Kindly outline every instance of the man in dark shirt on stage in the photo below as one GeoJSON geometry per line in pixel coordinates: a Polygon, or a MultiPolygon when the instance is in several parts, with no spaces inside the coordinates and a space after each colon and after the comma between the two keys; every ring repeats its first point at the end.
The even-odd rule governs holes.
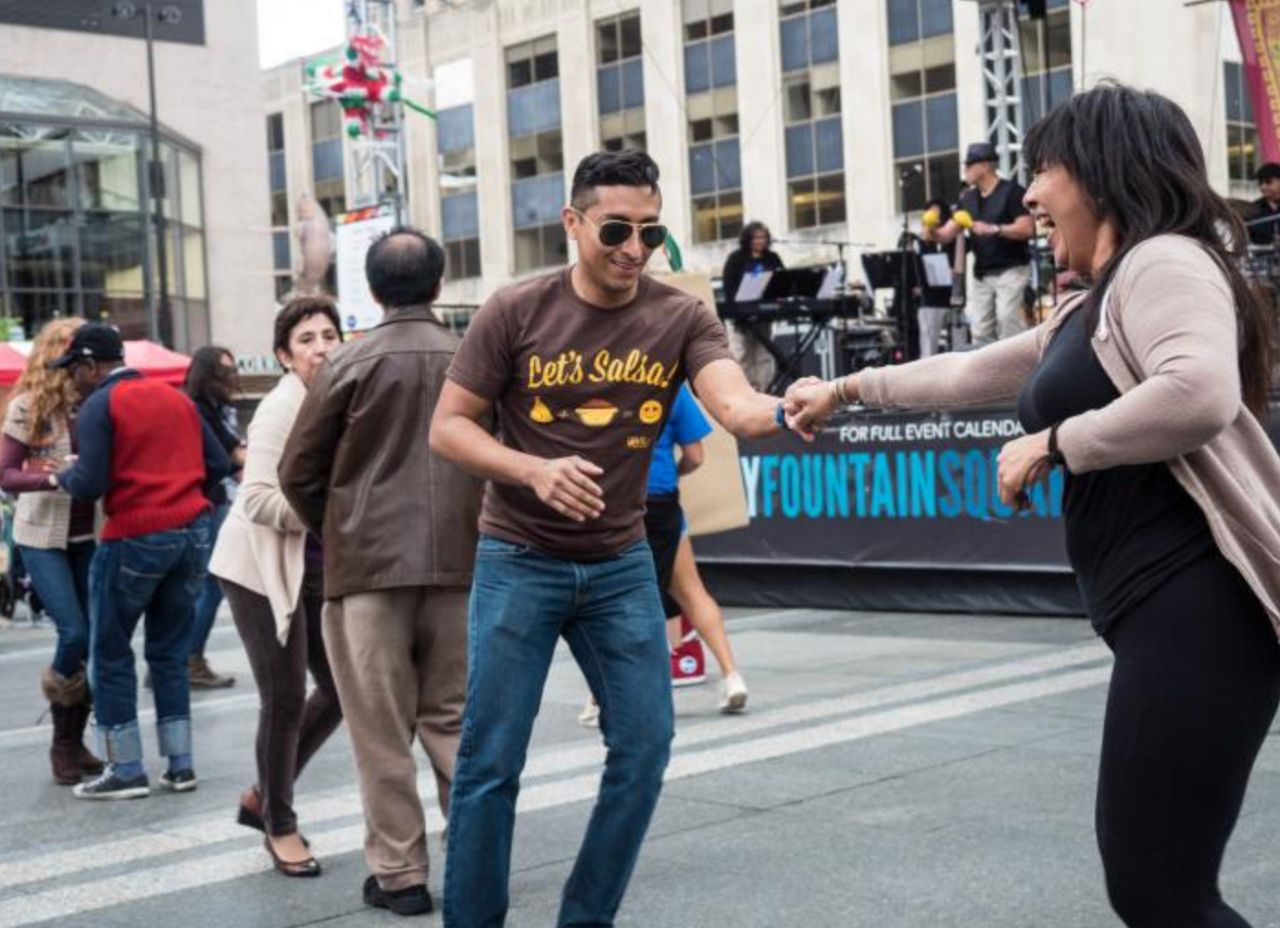
{"type": "MultiPolygon", "coordinates": [[[[1034,223],[1022,201],[1026,191],[1017,182],[999,177],[996,168],[998,158],[995,148],[986,142],[970,145],[965,156],[964,171],[969,188],[960,197],[959,208],[967,211],[974,221],[969,231],[969,250],[974,256],[974,276],[969,290],[966,311],[974,342],[979,346],[1019,333],[1026,328],[1023,307],[1026,289],[1030,281],[1030,251],[1027,243],[1034,235],[1034,223]]],[[[964,231],[954,218],[935,231],[931,239],[946,245],[964,231]]]]}
{"type": "Polygon", "coordinates": [[[1280,234],[1280,164],[1273,162],[1263,163],[1254,176],[1259,185],[1261,196],[1253,202],[1254,210],[1248,227],[1251,245],[1274,246],[1280,234]]]}

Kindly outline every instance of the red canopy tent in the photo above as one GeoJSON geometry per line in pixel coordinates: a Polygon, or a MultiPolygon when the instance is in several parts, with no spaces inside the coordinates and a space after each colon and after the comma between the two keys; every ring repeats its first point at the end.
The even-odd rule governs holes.
{"type": "Polygon", "coordinates": [[[150,341],[125,341],[125,361],[127,365],[147,375],[177,386],[181,386],[191,362],[190,357],[150,341]]]}
{"type": "MultiPolygon", "coordinates": [[[[125,361],[128,366],[138,370],[147,376],[157,378],[178,387],[183,383],[191,359],[187,356],[150,341],[125,341],[125,361]]],[[[31,342],[0,343],[0,389],[8,389],[17,381],[25,367],[31,346],[31,342]]]]}
{"type": "Polygon", "coordinates": [[[27,359],[25,355],[11,344],[0,342],[0,387],[6,388],[12,386],[19,378],[25,367],[27,359]]]}

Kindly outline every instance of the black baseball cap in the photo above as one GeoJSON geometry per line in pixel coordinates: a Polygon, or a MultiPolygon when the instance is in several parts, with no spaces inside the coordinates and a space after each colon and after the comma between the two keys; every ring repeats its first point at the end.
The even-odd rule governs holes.
{"type": "Polygon", "coordinates": [[[75,330],[65,354],[46,365],[53,369],[64,369],[79,361],[85,360],[104,361],[123,360],[124,354],[123,342],[117,328],[101,323],[87,323],[75,330]]]}
{"type": "Polygon", "coordinates": [[[993,162],[999,160],[997,153],[993,145],[986,142],[980,142],[969,145],[964,161],[965,166],[980,162],[993,162]]]}

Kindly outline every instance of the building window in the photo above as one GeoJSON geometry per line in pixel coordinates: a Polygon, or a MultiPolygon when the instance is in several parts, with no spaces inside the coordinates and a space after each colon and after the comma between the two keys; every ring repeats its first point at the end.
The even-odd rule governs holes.
{"type": "Polygon", "coordinates": [[[914,24],[914,41],[900,41],[889,49],[890,91],[894,158],[894,181],[898,191],[898,209],[908,211],[920,209],[935,196],[954,204],[962,187],[958,124],[954,43],[950,30],[950,2],[945,3],[947,34],[925,33],[924,28],[941,29],[942,19],[932,0],[888,0],[891,25],[897,16],[914,24]]]}
{"type": "Polygon", "coordinates": [[[560,217],[565,198],[557,54],[554,37],[546,37],[506,49],[507,105],[515,272],[519,273],[563,263],[567,258],[567,244],[560,217]]]}
{"type": "Polygon", "coordinates": [[[1024,78],[1022,83],[1023,125],[1028,128],[1071,96],[1073,91],[1071,33],[1068,0],[1051,0],[1046,18],[1042,20],[1023,19],[1020,23],[1020,40],[1024,78]],[[1041,35],[1042,27],[1044,43],[1042,62],[1041,35]]]}
{"type": "Polygon", "coordinates": [[[1231,183],[1250,184],[1258,167],[1257,150],[1257,131],[1252,101],[1242,65],[1235,62],[1224,62],[1224,78],[1226,97],[1226,127],[1228,176],[1231,183]]]}
{"type": "Polygon", "coordinates": [[[952,0],[887,0],[889,41],[891,46],[912,43],[937,36],[950,35],[953,29],[952,0]]]}
{"type": "Polygon", "coordinates": [[[683,8],[686,105],[693,234],[694,242],[708,242],[736,238],[743,224],[733,9],[732,0],[684,0],[683,8]]]}
{"type": "Polygon", "coordinates": [[[846,216],[840,84],[838,69],[837,10],[830,0],[783,0],[780,4],[786,163],[791,228],[801,228],[845,222],[846,216]]]}
{"type": "Polygon", "coordinates": [[[617,151],[626,148],[644,150],[646,145],[640,13],[635,12],[596,22],[597,96],[602,149],[617,151]]]}
{"type": "Polygon", "coordinates": [[[447,276],[453,280],[480,276],[480,238],[476,180],[476,161],[474,143],[474,117],[472,104],[468,103],[440,110],[437,115],[437,141],[440,183],[442,240],[448,257],[447,276]]]}
{"type": "Polygon", "coordinates": [[[334,100],[314,101],[310,107],[313,183],[314,197],[330,218],[346,212],[343,151],[342,114],[338,102],[334,100]]]}
{"type": "Polygon", "coordinates": [[[275,277],[275,291],[278,298],[292,288],[292,266],[290,250],[289,220],[283,114],[275,113],[267,116],[267,143],[269,167],[269,189],[275,277]]]}

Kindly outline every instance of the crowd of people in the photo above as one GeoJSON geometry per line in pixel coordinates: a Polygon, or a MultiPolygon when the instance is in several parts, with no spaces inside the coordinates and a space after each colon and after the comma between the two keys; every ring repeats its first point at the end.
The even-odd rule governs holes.
{"type": "MultiPolygon", "coordinates": [[[[364,903],[403,915],[431,912],[427,832],[411,746],[423,744],[448,826],[442,914],[448,928],[499,926],[506,920],[512,838],[522,770],[555,648],[563,637],[587,683],[607,752],[598,797],[562,897],[559,926],[612,926],[659,798],[674,731],[667,619],[688,616],[722,669],[721,710],[742,711],[748,698],[717,608],[698,579],[677,494],[678,476],[698,466],[709,425],[698,406],[736,437],[810,436],[843,405],[945,408],[1000,399],[1015,402],[1026,434],[1006,444],[999,459],[1000,495],[1013,506],[1053,467],[1066,470],[1066,545],[1095,628],[1117,656],[1102,740],[1097,826],[1109,897],[1126,925],[1246,926],[1220,895],[1217,873],[1259,748],[1280,703],[1280,577],[1274,555],[1280,548],[1280,460],[1261,426],[1271,361],[1266,316],[1234,264],[1243,226],[1208,185],[1202,154],[1186,114],[1164,97],[1109,85],[1072,98],[1029,133],[1024,150],[1036,173],[1025,195],[994,173],[990,152],[975,145],[967,160],[980,271],[974,297],[984,308],[985,347],[823,382],[802,378],[781,398],[759,392],[734,360],[724,325],[704,303],[644,272],[666,238],[657,165],[642,152],[597,152],[578,164],[563,219],[577,262],[493,293],[459,340],[432,312],[446,268],[442,247],[420,231],[399,227],[371,245],[365,266],[384,321],[343,347],[336,304],[324,297],[295,297],[278,312],[272,345],[285,374],[256,410],[244,441],[229,411],[234,362],[211,348],[183,394],[125,367],[120,336],[107,325],[61,321],[44,329],[6,415],[0,452],[0,487],[19,496],[15,537],[57,623],[58,645],[40,683],[54,710],[53,775],[85,800],[146,796],[132,632],[143,620],[165,788],[181,792],[197,787],[189,690],[197,678],[222,680],[203,659],[210,616],[225,595],[261,697],[253,781],[239,798],[238,821],[261,832],[275,869],[292,878],[322,873],[292,808],[296,778],[345,718],[366,818],[364,903]],[[1094,285],[1062,301],[1050,320],[1016,334],[1010,308],[1033,216],[1048,229],[1055,260],[1094,285]],[[103,760],[82,743],[91,709],[103,760]]],[[[742,274],[771,263],[767,228],[743,238],[742,274]]],[[[936,226],[940,244],[957,233],[953,218],[936,226]]]]}

